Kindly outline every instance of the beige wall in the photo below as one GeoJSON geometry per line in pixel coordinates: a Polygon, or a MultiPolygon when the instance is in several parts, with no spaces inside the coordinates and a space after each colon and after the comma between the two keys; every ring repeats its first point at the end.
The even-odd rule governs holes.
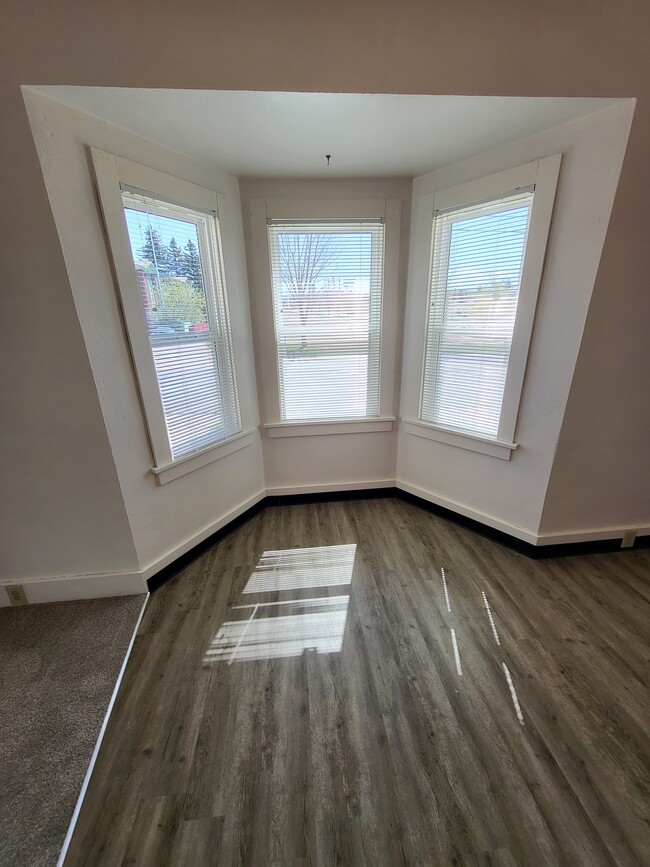
{"type": "MultiPolygon", "coordinates": [[[[68,286],[65,265],[40,172],[20,90],[5,88],[3,104],[6,134],[0,135],[0,163],[7,171],[2,183],[5,190],[0,216],[0,235],[3,284],[2,337],[0,342],[1,414],[0,467],[2,494],[0,525],[0,578],[14,581],[102,572],[130,573],[138,568],[137,557],[79,321],[68,286]]],[[[0,604],[6,601],[0,590],[0,604]]]]}
{"type": "Polygon", "coordinates": [[[543,96],[636,96],[638,104],[559,442],[543,525],[555,529],[619,523],[619,519],[648,523],[647,486],[649,408],[644,386],[650,364],[648,330],[650,255],[650,77],[648,73],[650,6],[645,0],[547,0],[543,3],[523,3],[519,0],[408,0],[345,0],[316,4],[298,0],[178,3],[165,0],[35,3],[6,0],[3,10],[0,159],[3,199],[0,233],[4,271],[12,289],[5,289],[4,321],[29,323],[30,346],[16,329],[2,341],[3,486],[7,493],[9,563],[20,563],[28,545],[31,569],[97,569],[97,562],[129,569],[135,555],[124,512],[115,496],[117,476],[36,153],[19,88],[24,84],[63,84],[242,89],[543,96]]]}
{"type": "MultiPolygon", "coordinates": [[[[540,534],[547,535],[601,531],[604,537],[612,536],[611,529],[638,529],[650,534],[650,169],[650,108],[647,95],[638,102],[598,276],[581,345],[541,519],[540,534]]],[[[650,70],[650,53],[646,53],[645,69],[650,70]]]]}

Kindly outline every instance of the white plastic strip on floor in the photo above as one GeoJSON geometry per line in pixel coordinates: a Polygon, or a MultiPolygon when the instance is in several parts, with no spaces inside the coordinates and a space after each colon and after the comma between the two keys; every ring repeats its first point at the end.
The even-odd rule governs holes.
{"type": "Polygon", "coordinates": [[[456,666],[457,671],[458,675],[462,677],[462,670],[460,658],[458,645],[455,631],[452,627],[450,630],[451,634],[454,653],[456,666]]]}
{"type": "Polygon", "coordinates": [[[451,612],[450,600],[449,596],[447,583],[444,568],[441,567],[441,573],[443,584],[446,604],[448,612],[452,613],[451,612]]]}
{"type": "Polygon", "coordinates": [[[515,688],[508,668],[504,661],[502,665],[510,691],[514,707],[519,721],[521,725],[525,725],[524,719],[522,713],[515,688]]]}
{"type": "Polygon", "coordinates": [[[140,613],[136,623],[104,718],[75,807],[57,863],[56,867],[63,867],[80,812],[108,724],[131,652],[151,593],[147,593],[140,613]]]}
{"type": "Polygon", "coordinates": [[[489,620],[492,631],[496,642],[496,644],[500,646],[500,640],[496,628],[491,609],[486,595],[484,591],[482,593],[485,606],[489,620]]]}

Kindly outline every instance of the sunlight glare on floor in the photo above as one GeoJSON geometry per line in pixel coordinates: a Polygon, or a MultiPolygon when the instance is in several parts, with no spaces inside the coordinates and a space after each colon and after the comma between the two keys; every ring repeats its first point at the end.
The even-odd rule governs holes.
{"type": "Polygon", "coordinates": [[[270,551],[264,552],[241,594],[258,594],[262,601],[233,605],[228,608],[229,619],[222,624],[205,655],[204,663],[263,660],[299,656],[307,650],[322,654],[341,652],[350,598],[347,594],[332,596],[320,595],[269,601],[264,601],[264,594],[299,594],[306,589],[351,585],[356,551],[356,544],[270,551]]]}
{"type": "Polygon", "coordinates": [[[257,593],[313,587],[351,584],[356,548],[355,544],[345,545],[327,546],[270,551],[264,552],[244,589],[243,593],[257,593]]]}

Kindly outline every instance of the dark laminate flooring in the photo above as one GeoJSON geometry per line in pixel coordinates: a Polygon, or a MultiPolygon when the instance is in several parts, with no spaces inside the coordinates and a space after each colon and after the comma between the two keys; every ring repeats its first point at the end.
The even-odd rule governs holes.
{"type": "Polygon", "coordinates": [[[650,551],[533,561],[399,501],[374,500],[267,509],[157,592],[149,602],[65,865],[410,865],[640,865],[649,863],[647,702],[646,683],[650,551]]]}

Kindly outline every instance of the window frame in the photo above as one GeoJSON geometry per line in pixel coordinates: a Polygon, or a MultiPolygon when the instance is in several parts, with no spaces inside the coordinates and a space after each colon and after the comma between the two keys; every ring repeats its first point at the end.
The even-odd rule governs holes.
{"type": "Polygon", "coordinates": [[[263,386],[261,405],[264,429],[271,438],[350,433],[364,433],[392,430],[396,418],[394,414],[394,386],[395,356],[401,201],[384,199],[348,200],[254,199],[249,206],[253,246],[254,298],[257,327],[257,341],[260,349],[258,363],[263,386]],[[282,421],[275,327],[263,327],[263,323],[274,323],[273,295],[268,230],[268,221],[371,221],[381,219],[384,224],[384,251],[379,363],[379,415],[350,418],[282,421]]]}
{"type": "Polygon", "coordinates": [[[561,160],[560,153],[472,181],[421,196],[417,218],[420,225],[419,243],[423,244],[426,236],[426,271],[423,261],[419,262],[418,280],[426,280],[423,302],[424,326],[421,331],[421,344],[417,417],[403,417],[405,430],[411,434],[507,460],[518,445],[515,439],[518,416],[533,328],[561,160]],[[498,430],[496,437],[436,424],[422,418],[422,406],[427,339],[427,326],[432,287],[431,275],[435,213],[491,201],[530,187],[535,190],[531,209],[527,242],[523,258],[521,282],[498,430]]]}
{"type": "MultiPolygon", "coordinates": [[[[231,346],[232,372],[235,401],[239,404],[236,363],[229,320],[228,293],[222,241],[218,216],[225,203],[222,194],[91,147],[90,151],[94,170],[100,207],[105,226],[109,250],[113,263],[120,305],[135,377],[140,396],[145,426],[153,462],[151,471],[159,485],[170,481],[248,445],[253,441],[253,431],[243,431],[240,410],[237,418],[238,429],[226,437],[173,459],[153,354],[150,344],[145,314],[141,300],[124,210],[122,190],[144,193],[155,200],[215,215],[216,245],[209,242],[211,263],[202,261],[203,273],[209,273],[212,267],[220,269],[225,320],[214,325],[228,329],[231,346]]],[[[220,301],[211,280],[204,290],[210,295],[209,302],[219,309],[220,301]]]]}

